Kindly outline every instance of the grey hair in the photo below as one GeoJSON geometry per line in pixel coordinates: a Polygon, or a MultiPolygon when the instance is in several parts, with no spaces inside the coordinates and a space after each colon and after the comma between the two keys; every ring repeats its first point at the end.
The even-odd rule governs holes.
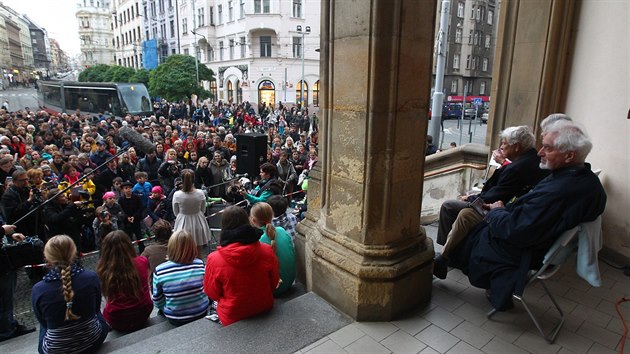
{"type": "Polygon", "coordinates": [[[573,151],[576,153],[576,161],[583,163],[590,152],[592,148],[592,142],[582,126],[573,121],[559,120],[548,126],[546,133],[555,135],[553,143],[554,148],[563,153],[573,151]]]}
{"type": "Polygon", "coordinates": [[[540,125],[542,132],[546,132],[549,129],[550,125],[558,121],[573,121],[571,117],[565,114],[561,113],[553,113],[546,117],[540,124],[540,125]]]}
{"type": "Polygon", "coordinates": [[[531,130],[528,126],[522,125],[524,126],[509,127],[503,130],[500,134],[500,138],[505,140],[508,145],[512,145],[519,144],[524,150],[528,150],[535,147],[535,137],[531,130]]]}

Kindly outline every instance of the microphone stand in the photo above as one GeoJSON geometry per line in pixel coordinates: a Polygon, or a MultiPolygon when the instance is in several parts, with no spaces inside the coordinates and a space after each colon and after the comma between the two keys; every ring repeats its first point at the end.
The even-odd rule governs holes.
{"type": "Polygon", "coordinates": [[[32,209],[26,214],[16,221],[11,224],[16,225],[25,219],[45,205],[46,205],[60,195],[66,192],[79,183],[86,177],[94,174],[99,171],[101,167],[106,166],[110,162],[118,157],[127,151],[131,146],[129,143],[128,145],[120,149],[115,155],[108,159],[100,165],[96,167],[93,171],[87,174],[83,175],[76,181],[57,193],[52,197],[47,199],[36,207],[32,209]]]}
{"type": "Polygon", "coordinates": [[[232,178],[220,183],[212,185],[213,186],[206,187],[206,189],[212,189],[212,188],[224,185],[237,180],[243,177],[235,177],[237,176],[233,177],[232,178]]]}

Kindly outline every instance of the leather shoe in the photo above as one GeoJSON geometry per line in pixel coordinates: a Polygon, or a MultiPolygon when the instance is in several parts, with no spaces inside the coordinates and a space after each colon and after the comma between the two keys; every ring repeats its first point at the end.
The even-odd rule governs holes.
{"type": "Polygon", "coordinates": [[[442,279],[446,279],[448,270],[448,260],[439,253],[437,253],[435,258],[434,261],[434,266],[433,273],[437,278],[442,279]]]}

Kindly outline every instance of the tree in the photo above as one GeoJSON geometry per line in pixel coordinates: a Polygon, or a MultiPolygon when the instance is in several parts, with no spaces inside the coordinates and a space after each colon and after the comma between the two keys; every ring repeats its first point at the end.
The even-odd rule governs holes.
{"type": "Polygon", "coordinates": [[[109,70],[105,73],[104,81],[111,82],[118,82],[127,83],[132,81],[130,80],[137,70],[129,67],[115,66],[110,66],[109,70]]]}
{"type": "Polygon", "coordinates": [[[132,75],[129,82],[138,83],[142,83],[146,85],[147,86],[149,85],[149,81],[150,73],[148,70],[144,69],[139,69],[132,75]]]}
{"type": "Polygon", "coordinates": [[[80,73],[78,79],[81,82],[103,82],[107,72],[111,66],[103,64],[98,64],[88,68],[80,73]]]}
{"type": "MultiPolygon", "coordinates": [[[[168,57],[167,61],[159,65],[156,69],[151,71],[149,77],[149,90],[152,96],[159,96],[169,101],[178,101],[191,97],[192,94],[196,94],[200,99],[206,98],[211,96],[210,92],[204,89],[199,84],[196,79],[196,61],[194,57],[187,55],[172,55],[168,57]]],[[[198,64],[199,76],[199,80],[214,81],[214,72],[202,64],[198,64]]]]}

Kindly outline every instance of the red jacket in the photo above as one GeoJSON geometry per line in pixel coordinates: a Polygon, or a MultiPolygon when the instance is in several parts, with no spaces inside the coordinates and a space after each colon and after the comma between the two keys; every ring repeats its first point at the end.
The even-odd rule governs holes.
{"type": "Polygon", "coordinates": [[[223,247],[218,247],[216,252],[209,254],[207,258],[204,282],[204,291],[212,299],[218,302],[217,313],[222,324],[226,326],[238,321],[270,310],[273,306],[273,292],[279,281],[279,265],[273,250],[269,245],[257,242],[250,244],[233,243],[223,247]]]}

